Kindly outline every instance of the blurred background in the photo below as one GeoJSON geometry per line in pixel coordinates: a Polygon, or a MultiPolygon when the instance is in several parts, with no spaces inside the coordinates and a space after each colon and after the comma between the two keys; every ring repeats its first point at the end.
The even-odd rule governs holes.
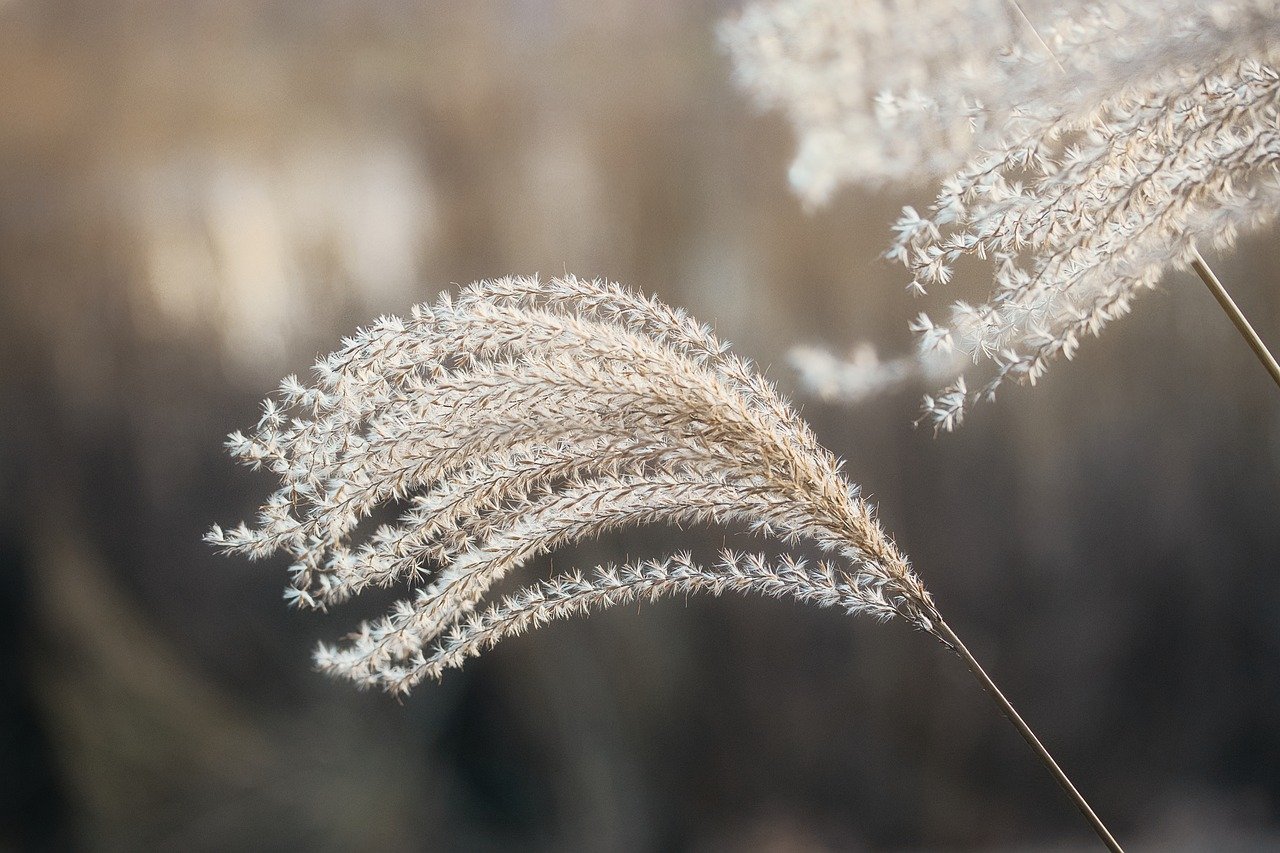
{"type": "MultiPolygon", "coordinates": [[[[875,343],[886,356],[910,349],[907,321],[923,306],[905,293],[899,272],[877,260],[899,207],[929,201],[928,186],[870,195],[846,190],[830,208],[808,216],[785,185],[794,140],[781,116],[756,114],[733,85],[713,29],[738,4],[651,0],[82,2],[0,0],[0,848],[138,850],[1092,850],[1089,829],[954,657],[912,630],[777,601],[696,598],[626,609],[542,628],[399,702],[327,681],[309,669],[312,644],[341,636],[387,601],[356,602],[329,614],[289,612],[281,602],[285,563],[221,559],[200,541],[206,527],[251,516],[271,479],[237,468],[221,451],[225,433],[255,423],[259,399],[379,312],[402,312],[451,285],[507,274],[606,276],[688,308],[797,394],[784,354],[793,343],[875,343]]],[[[912,429],[921,387],[848,408],[799,399],[822,440],[844,458],[956,627],[1123,840],[1147,850],[1259,850],[1280,847],[1280,395],[1202,286],[1189,274],[1170,274],[1159,292],[1034,389],[1010,389],[951,436],[912,429]]],[[[1212,261],[1264,336],[1280,345],[1280,257],[1273,230],[1212,261]]],[[[562,567],[718,545],[737,532],[642,529],[555,557],[562,567]]],[[[929,302],[987,290],[976,278],[929,302]]]]}

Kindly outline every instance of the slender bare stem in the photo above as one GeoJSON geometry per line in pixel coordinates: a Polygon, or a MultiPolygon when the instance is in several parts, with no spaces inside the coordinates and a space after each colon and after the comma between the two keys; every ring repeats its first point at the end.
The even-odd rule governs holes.
{"type": "Polygon", "coordinates": [[[940,622],[937,627],[942,635],[964,661],[968,668],[989,695],[1015,727],[1089,822],[1101,841],[1114,853],[1124,853],[1122,849],[1111,833],[1035,734],[946,622],[940,622]]]}
{"type": "Polygon", "coordinates": [[[1224,311],[1231,320],[1276,384],[1280,387],[1280,365],[1226,290],[1218,278],[1197,250],[1193,249],[1192,268],[1206,285],[1224,311]]]}

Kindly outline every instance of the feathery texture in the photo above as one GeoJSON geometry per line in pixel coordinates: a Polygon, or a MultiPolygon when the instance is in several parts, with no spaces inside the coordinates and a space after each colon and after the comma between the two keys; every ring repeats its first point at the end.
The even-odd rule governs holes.
{"type": "MultiPolygon", "coordinates": [[[[1008,109],[1004,99],[1012,66],[1038,70],[1048,59],[1027,42],[1027,23],[1008,0],[776,0],[754,3],[720,26],[720,39],[732,56],[737,81],[762,107],[783,109],[794,124],[800,144],[789,174],[793,188],[810,206],[824,204],[841,184],[876,186],[889,182],[925,180],[954,170],[1008,109]]],[[[1041,10],[1054,4],[1032,0],[1041,10]]]]}
{"type": "Polygon", "coordinates": [[[1056,356],[1072,357],[1082,339],[1128,311],[1135,296],[1155,285],[1169,266],[1186,266],[1198,243],[1227,248],[1239,233],[1273,219],[1280,201],[1280,5],[1272,0],[1119,2],[1059,6],[1054,10],[1010,2],[891,2],[864,4],[787,0],[753,7],[730,30],[742,81],[768,101],[786,103],[801,134],[801,152],[792,173],[826,177],[796,184],[804,199],[820,202],[839,182],[874,182],[908,173],[946,174],[934,205],[924,216],[906,207],[887,256],[908,268],[916,292],[951,280],[957,260],[971,256],[991,265],[995,291],[985,305],[954,304],[945,324],[923,316],[912,324],[923,352],[957,350],[988,369],[972,393],[963,377],[925,402],[926,416],[939,428],[953,428],[973,400],[990,396],[1007,379],[1033,384],[1056,356]],[[905,98],[904,79],[923,92],[909,128],[893,113],[887,121],[868,106],[873,95],[881,100],[905,98]],[[890,54],[909,72],[843,73],[847,65],[875,65],[890,54]],[[962,42],[935,41],[935,29],[982,34],[962,42]],[[815,166],[816,137],[839,155],[815,166]],[[919,153],[915,141],[940,135],[947,143],[919,153]],[[946,132],[960,115],[970,117],[968,135],[946,132]],[[893,153],[892,169],[865,151],[869,146],[893,153]],[[847,131],[837,139],[808,109],[847,131]]]}
{"type": "Polygon", "coordinates": [[[212,530],[206,538],[225,551],[260,558],[283,550],[294,558],[287,598],[298,606],[327,607],[370,587],[409,583],[417,593],[337,647],[322,646],[315,657],[323,671],[400,693],[508,636],[570,613],[678,592],[737,590],[783,595],[885,617],[896,614],[936,636],[939,619],[927,592],[832,456],[775,390],[708,330],[681,312],[608,283],[567,277],[545,282],[519,277],[483,282],[413,309],[410,319],[383,318],[317,364],[314,386],[288,377],[251,434],[234,433],[227,442],[233,457],[278,474],[282,483],[261,508],[256,525],[212,530]],[[704,568],[685,555],[546,581],[477,612],[493,584],[543,552],[620,527],[653,522],[738,524],[788,541],[810,539],[833,558],[818,565],[727,554],[704,568]],[[361,521],[389,502],[408,502],[398,521],[359,538],[361,521]]]}

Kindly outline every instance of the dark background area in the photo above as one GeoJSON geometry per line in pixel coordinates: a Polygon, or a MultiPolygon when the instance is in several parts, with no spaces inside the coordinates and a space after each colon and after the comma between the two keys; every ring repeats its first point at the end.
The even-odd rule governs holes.
{"type": "MultiPolygon", "coordinates": [[[[510,274],[605,276],[687,308],[768,369],[869,493],[947,615],[1122,839],[1147,850],[1263,850],[1280,843],[1280,395],[1196,278],[1180,272],[1035,389],[1011,389],[942,438],[912,428],[921,387],[850,409],[804,400],[784,359],[790,344],[874,342],[889,355],[912,346],[906,323],[922,306],[878,257],[898,207],[928,202],[929,187],[841,194],[830,208],[808,216],[785,187],[793,138],[781,117],[754,115],[715,43],[714,24],[736,4],[645,0],[462,2],[0,2],[0,848],[420,850],[1092,850],[1088,828],[958,662],[923,634],[787,602],[693,597],[555,624],[501,647],[402,702],[329,682],[309,669],[312,644],[342,635],[387,601],[354,602],[329,614],[291,612],[283,606],[284,563],[221,559],[200,541],[205,528],[249,516],[271,484],[223,455],[223,435],[255,422],[257,400],[380,312],[402,312],[451,284],[510,274]]],[[[1280,257],[1272,230],[1210,259],[1267,340],[1280,344],[1280,257]]],[[[554,556],[558,567],[662,554],[681,544],[712,548],[737,532],[640,529],[554,556]]],[[[986,292],[975,278],[932,300],[986,292]]]]}

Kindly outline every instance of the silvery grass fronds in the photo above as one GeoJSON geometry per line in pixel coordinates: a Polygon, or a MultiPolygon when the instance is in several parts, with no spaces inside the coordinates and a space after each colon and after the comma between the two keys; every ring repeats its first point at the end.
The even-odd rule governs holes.
{"type": "MultiPolygon", "coordinates": [[[[822,175],[818,183],[797,182],[802,198],[821,201],[840,182],[874,183],[891,176],[874,147],[891,151],[901,172],[928,175],[956,161],[932,208],[924,216],[906,207],[886,256],[907,266],[915,292],[950,280],[957,260],[971,256],[991,265],[996,290],[984,306],[956,303],[942,324],[923,314],[912,323],[922,354],[958,352],[989,369],[972,392],[964,376],[925,402],[926,418],[940,429],[956,427],[970,401],[991,395],[1007,379],[1033,384],[1056,356],[1072,356],[1082,339],[1128,311],[1135,296],[1156,284],[1168,267],[1194,266],[1280,384],[1280,370],[1198,255],[1197,242],[1229,247],[1239,232],[1271,220],[1280,202],[1277,63],[1280,59],[1280,5],[1272,0],[1120,0],[1105,4],[1065,4],[1051,10],[1015,1],[946,3],[786,0],[751,7],[726,29],[741,81],[767,102],[785,104],[798,128],[802,145],[791,176],[822,175]],[[922,93],[912,126],[871,107],[874,84],[888,87],[874,98],[899,102],[903,84],[902,72],[922,93]],[[915,144],[957,124],[959,114],[971,117],[970,132],[947,134],[945,144],[920,153],[915,144]],[[932,38],[935,28],[983,35],[957,44],[932,38]]],[[[845,366],[834,363],[817,378],[831,388],[845,366]]]]}
{"type": "Polygon", "coordinates": [[[413,310],[409,319],[383,318],[317,364],[314,385],[288,377],[252,432],[230,435],[229,452],[250,467],[267,467],[281,479],[252,526],[211,530],[207,539],[225,551],[257,558],[285,551],[293,561],[287,599],[297,606],[326,608],[371,587],[407,584],[418,592],[338,646],[321,646],[315,657],[320,669],[364,685],[402,693],[509,635],[568,614],[631,600],[695,591],[738,590],[793,597],[886,618],[896,615],[945,641],[930,596],[833,457],[770,385],[703,327],[681,312],[612,284],[567,277],[546,282],[518,277],[480,283],[413,310]],[[818,563],[727,554],[704,566],[685,555],[555,578],[480,609],[491,586],[541,553],[627,525],[660,523],[734,523],[787,541],[810,540],[828,555],[818,563]],[[368,532],[361,525],[377,508],[404,504],[399,520],[368,532]]]}
{"type": "MultiPolygon", "coordinates": [[[[1155,286],[1168,269],[1193,266],[1206,275],[1196,244],[1230,247],[1239,233],[1272,221],[1280,204],[1280,4],[1271,3],[1265,16],[1254,3],[1215,5],[1231,24],[1230,7],[1239,7],[1241,20],[1257,26],[1247,32],[1204,25],[1204,37],[1194,42],[1197,64],[1184,64],[1176,54],[1147,76],[1118,75],[1123,84],[1108,90],[1095,79],[1089,99],[1024,103],[998,142],[976,154],[946,182],[927,216],[907,208],[895,227],[897,237],[887,255],[909,269],[915,290],[950,281],[955,263],[968,256],[987,262],[993,272],[995,291],[983,306],[955,302],[944,324],[922,315],[913,325],[923,350],[956,348],[990,369],[980,385],[970,392],[963,378],[925,402],[926,417],[943,430],[958,425],[969,402],[990,397],[1008,379],[1033,385],[1057,356],[1071,358],[1083,340],[1130,310],[1134,297],[1155,286]]],[[[1051,32],[1048,42],[1057,54],[1064,42],[1090,47],[1107,70],[1149,45],[1128,46],[1128,20],[1098,15],[1065,27],[1073,41],[1051,32]]],[[[1084,75],[1065,51],[1062,65],[1071,80],[1084,75]]]]}
{"type": "Polygon", "coordinates": [[[544,282],[524,277],[482,282],[413,310],[408,320],[385,316],[316,364],[314,385],[287,377],[250,434],[232,433],[227,443],[232,455],[252,468],[267,468],[281,479],[251,525],[212,529],[205,538],[227,553],[263,557],[284,551],[293,561],[286,598],[297,607],[327,608],[370,588],[406,584],[417,592],[337,646],[321,645],[314,658],[321,671],[400,694],[506,639],[555,619],[613,605],[694,592],[740,592],[795,599],[881,618],[900,617],[957,652],[1108,844],[1115,840],[943,619],[910,564],[875,519],[874,511],[797,414],[756,371],[685,313],[612,284],[567,276],[544,282]],[[714,523],[741,526],[791,545],[807,539],[824,555],[817,561],[726,552],[705,563],[686,553],[553,577],[487,603],[491,587],[542,553],[628,525],[714,523]],[[371,514],[396,506],[399,520],[367,531],[371,514]]]}
{"type": "Polygon", "coordinates": [[[800,140],[790,172],[791,187],[812,207],[825,203],[839,186],[846,183],[875,185],[946,174],[961,164],[988,123],[991,102],[1005,76],[1002,65],[1013,57],[1032,66],[1046,63],[1043,52],[1023,49],[1023,24],[1004,0],[776,0],[754,3],[720,26],[720,39],[731,54],[737,81],[763,107],[785,110],[800,140]]]}
{"type": "Polygon", "coordinates": [[[781,109],[792,120],[799,146],[790,174],[794,191],[813,206],[823,204],[844,183],[871,186],[944,177],[961,167],[974,152],[997,143],[1027,108],[1061,112],[1100,102],[1127,84],[1141,81],[1176,64],[1197,68],[1219,60],[1225,51],[1242,56],[1260,56],[1274,40],[1275,0],[1113,0],[1107,3],[1035,0],[758,0],[720,24],[719,39],[731,56],[736,81],[763,107],[781,109]]]}

